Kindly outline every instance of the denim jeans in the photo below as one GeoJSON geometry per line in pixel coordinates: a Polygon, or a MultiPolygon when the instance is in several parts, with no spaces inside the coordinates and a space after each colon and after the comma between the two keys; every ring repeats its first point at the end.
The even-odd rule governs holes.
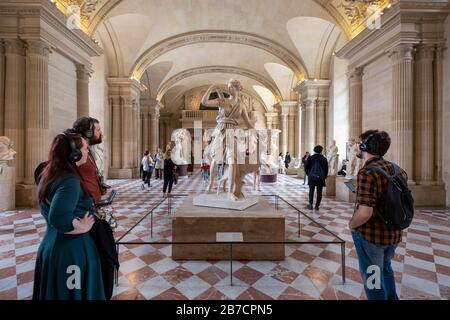
{"type": "Polygon", "coordinates": [[[352,235],[355,247],[358,257],[360,273],[364,283],[364,287],[368,300],[399,300],[396,291],[394,273],[391,266],[391,260],[395,254],[395,250],[398,245],[380,245],[374,244],[366,240],[356,231],[352,229],[352,235]],[[379,287],[373,285],[377,281],[373,281],[376,273],[373,269],[373,267],[368,270],[368,266],[378,266],[380,272],[379,287]],[[369,283],[371,288],[367,287],[369,281],[369,283]]]}

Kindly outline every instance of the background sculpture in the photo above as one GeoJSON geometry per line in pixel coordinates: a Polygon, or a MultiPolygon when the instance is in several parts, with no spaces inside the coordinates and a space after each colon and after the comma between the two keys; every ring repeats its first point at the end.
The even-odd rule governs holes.
{"type": "Polygon", "coordinates": [[[357,144],[355,139],[351,138],[353,139],[350,139],[347,146],[348,158],[347,170],[347,174],[346,178],[351,178],[349,179],[356,177],[358,173],[362,166],[362,160],[357,157],[359,150],[358,144],[357,144]]]}
{"type": "Polygon", "coordinates": [[[3,167],[6,166],[6,162],[14,159],[15,155],[16,155],[16,151],[13,150],[13,144],[11,140],[7,137],[5,136],[0,136],[0,174],[4,173],[3,172],[3,167]]]}
{"type": "Polygon", "coordinates": [[[338,171],[338,148],[335,140],[333,140],[331,145],[328,147],[327,152],[327,157],[329,169],[329,173],[328,174],[332,176],[336,175],[338,171]]]}
{"type": "Polygon", "coordinates": [[[187,129],[176,129],[172,134],[171,140],[175,142],[175,145],[172,151],[172,161],[177,165],[185,165],[190,164],[191,160],[191,135],[187,129]]]}

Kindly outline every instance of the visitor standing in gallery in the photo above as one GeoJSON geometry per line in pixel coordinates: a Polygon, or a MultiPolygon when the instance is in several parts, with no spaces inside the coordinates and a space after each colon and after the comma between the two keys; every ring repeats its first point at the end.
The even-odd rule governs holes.
{"type": "Polygon", "coordinates": [[[319,211],[322,197],[322,190],[326,185],[325,181],[327,177],[328,173],[328,162],[326,158],[322,155],[323,147],[318,144],[314,149],[315,154],[309,157],[305,165],[305,171],[308,176],[309,196],[309,203],[307,207],[311,211],[313,207],[314,193],[317,189],[317,195],[315,207],[315,211],[319,211]]]}
{"type": "Polygon", "coordinates": [[[88,161],[88,143],[78,134],[63,133],[56,136],[52,142],[47,163],[40,175],[37,189],[40,213],[45,217],[47,225],[46,232],[38,249],[34,277],[33,300],[104,300],[105,298],[100,257],[95,244],[89,232],[94,224],[93,209],[93,200],[86,191],[86,186],[77,169],[88,161]]]}
{"type": "Polygon", "coordinates": [[[174,182],[174,173],[177,167],[174,163],[171,158],[171,151],[167,149],[164,161],[164,171],[163,196],[165,197],[171,194],[172,187],[174,182]]]}
{"type": "MultiPolygon", "coordinates": [[[[402,184],[407,188],[408,177],[405,171],[396,165],[383,159],[391,144],[391,140],[387,132],[375,130],[369,130],[360,135],[359,152],[357,156],[365,162],[363,168],[358,171],[357,182],[356,210],[349,223],[359,263],[360,273],[363,280],[366,295],[369,300],[398,300],[395,282],[394,272],[391,266],[391,261],[398,245],[402,240],[402,230],[394,228],[386,223],[386,204],[388,198],[389,179],[395,175],[397,189],[402,184]],[[378,286],[373,286],[373,273],[378,274],[378,286]],[[374,272],[376,266],[378,273],[374,272]]],[[[403,207],[394,212],[402,212],[401,220],[405,219],[403,207]]],[[[410,207],[414,213],[414,203],[410,203],[410,207]]],[[[392,208],[392,202],[387,208],[392,208]]],[[[389,191],[392,195],[392,190],[389,191]]]]}

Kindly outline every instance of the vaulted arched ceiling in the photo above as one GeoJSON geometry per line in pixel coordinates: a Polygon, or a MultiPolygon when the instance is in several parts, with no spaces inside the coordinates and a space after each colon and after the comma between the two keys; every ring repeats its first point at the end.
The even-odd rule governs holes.
{"type": "MultiPolygon", "coordinates": [[[[81,7],[81,17],[84,31],[99,40],[104,50],[109,72],[108,76],[131,77],[146,82],[152,96],[159,99],[173,88],[193,88],[189,81],[196,81],[195,86],[226,80],[229,76],[242,78],[246,90],[255,92],[255,88],[266,88],[276,99],[290,100],[290,86],[305,78],[328,78],[332,52],[351,38],[357,27],[361,26],[365,5],[357,7],[356,12],[349,7],[351,0],[303,0],[299,1],[285,0],[207,0],[57,0],[62,10],[70,3],[78,3],[81,7]],[[355,18],[355,12],[359,14],[360,18],[355,18]]],[[[376,0],[380,6],[385,5],[388,0],[376,0]]]]}

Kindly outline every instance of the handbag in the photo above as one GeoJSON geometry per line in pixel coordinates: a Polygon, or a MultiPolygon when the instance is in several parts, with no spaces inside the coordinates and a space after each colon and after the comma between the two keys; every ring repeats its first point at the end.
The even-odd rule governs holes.
{"type": "Polygon", "coordinates": [[[117,223],[114,217],[111,209],[107,209],[95,206],[94,209],[95,222],[90,231],[89,232],[97,248],[101,263],[102,274],[105,296],[107,300],[111,299],[113,293],[114,283],[114,276],[116,270],[118,272],[120,266],[119,259],[116,249],[116,245],[113,233],[113,229],[117,228],[117,223]]]}

